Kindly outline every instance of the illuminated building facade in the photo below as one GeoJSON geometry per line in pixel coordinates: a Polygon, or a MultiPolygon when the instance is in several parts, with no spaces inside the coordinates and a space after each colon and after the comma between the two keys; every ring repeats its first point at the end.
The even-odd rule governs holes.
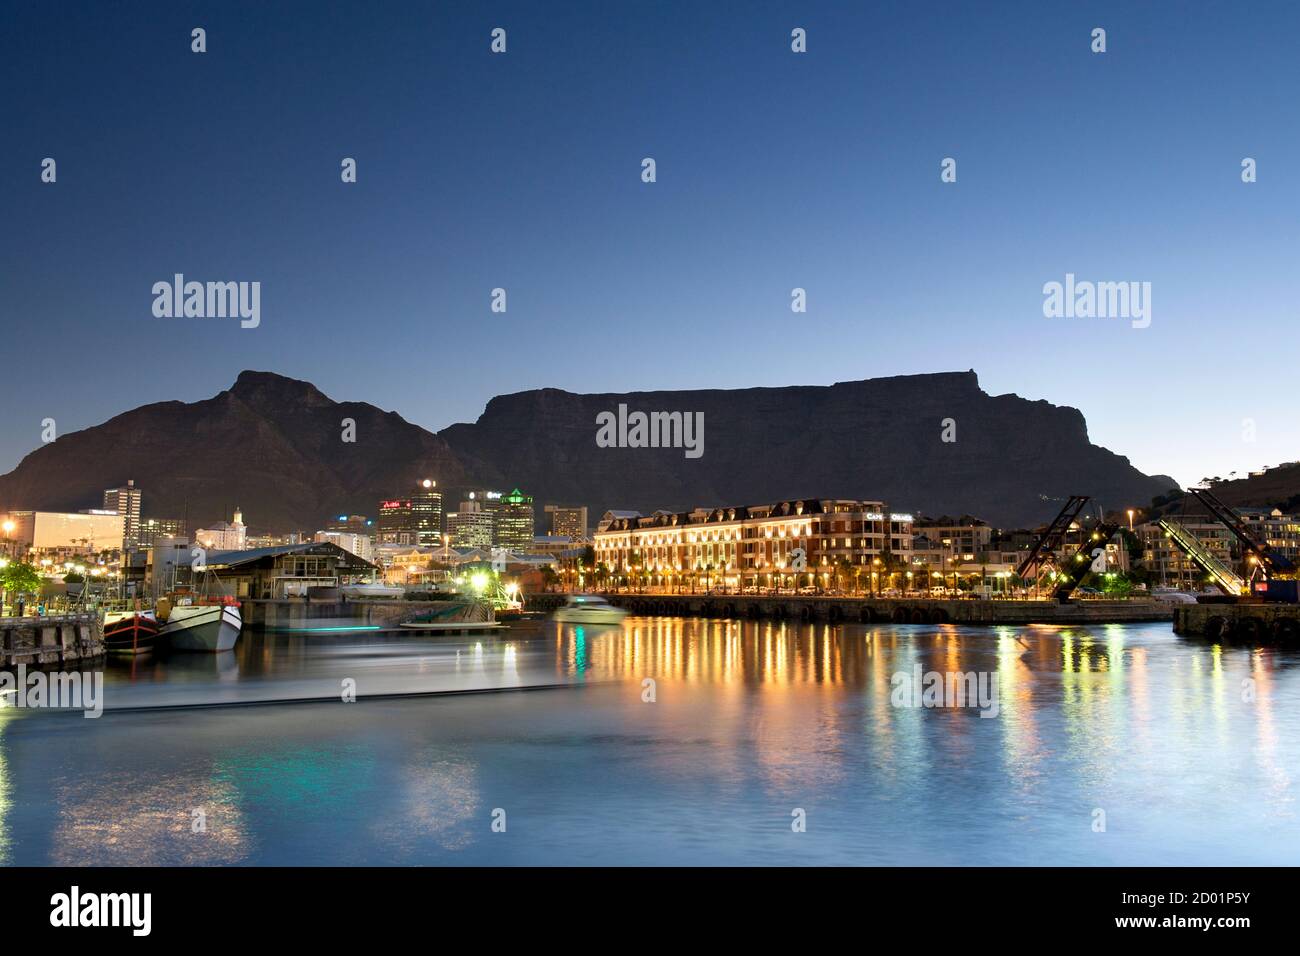
{"type": "Polygon", "coordinates": [[[128,480],[127,486],[103,490],[103,509],[121,515],[124,520],[124,547],[128,550],[133,550],[140,544],[141,490],[134,486],[134,480],[128,480]]]}
{"type": "Polygon", "coordinates": [[[423,479],[415,493],[407,496],[385,500],[380,503],[378,539],[380,543],[424,546],[433,547],[441,544],[443,510],[441,493],[436,490],[436,482],[430,479],[423,479]]]}
{"type": "Polygon", "coordinates": [[[568,537],[574,543],[587,540],[588,510],[585,506],[579,507],[570,507],[548,504],[544,509],[551,519],[550,536],[568,537]]]}
{"type": "Polygon", "coordinates": [[[184,537],[187,532],[186,524],[183,519],[167,518],[142,518],[139,523],[137,535],[138,547],[146,549],[153,546],[155,542],[162,538],[184,537]]]}
{"type": "Polygon", "coordinates": [[[842,499],[803,499],[754,506],[696,510],[683,513],[661,511],[649,516],[609,513],[602,520],[594,542],[597,562],[623,574],[635,570],[658,583],[670,583],[674,577],[707,573],[730,584],[765,586],[803,574],[831,575],[847,565],[863,573],[910,561],[913,515],[889,512],[883,502],[842,499]]]}
{"type": "Polygon", "coordinates": [[[461,503],[460,510],[448,513],[446,521],[447,535],[453,548],[490,548],[493,543],[495,520],[494,513],[482,509],[478,500],[466,500],[461,503]]]}
{"type": "Polygon", "coordinates": [[[242,520],[242,512],[236,508],[231,522],[217,522],[209,528],[195,530],[195,542],[200,546],[211,551],[238,551],[246,548],[247,529],[242,520]]]}
{"type": "Polygon", "coordinates": [[[533,497],[523,494],[517,487],[508,495],[501,498],[496,518],[494,546],[504,548],[526,554],[533,544],[534,534],[534,512],[533,497]]]}
{"type": "Polygon", "coordinates": [[[318,542],[326,542],[331,543],[359,558],[369,562],[372,558],[372,542],[370,536],[348,531],[323,530],[316,533],[314,540],[318,542]]]}
{"type": "Polygon", "coordinates": [[[79,555],[93,555],[106,552],[119,552],[123,549],[125,520],[121,514],[104,512],[67,513],[32,511],[15,511],[0,516],[0,522],[5,529],[4,536],[12,545],[12,554],[57,557],[79,555]]]}

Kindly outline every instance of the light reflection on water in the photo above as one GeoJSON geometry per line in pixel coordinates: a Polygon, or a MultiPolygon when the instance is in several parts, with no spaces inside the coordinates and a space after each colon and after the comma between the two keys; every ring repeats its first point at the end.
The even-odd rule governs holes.
{"type": "Polygon", "coordinates": [[[1165,625],[977,629],[954,626],[842,625],[633,618],[616,627],[522,624],[502,640],[438,641],[368,637],[246,637],[225,662],[197,656],[132,664],[109,674],[119,694],[147,688],[208,693],[214,685],[273,688],[375,672],[436,689],[480,676],[487,686],[564,685],[559,689],[416,699],[109,714],[96,721],[48,713],[0,716],[0,861],[12,863],[820,863],[1167,864],[1294,863],[1300,856],[1293,782],[1300,759],[1300,684],[1295,651],[1230,648],[1178,640],[1165,625]],[[891,678],[921,671],[990,673],[997,688],[998,716],[984,719],[976,709],[893,707],[891,678]],[[791,832],[792,809],[807,810],[808,832],[791,832]],[[192,832],[193,810],[204,809],[207,832],[192,832]],[[492,832],[492,812],[505,811],[507,832],[492,832]],[[655,679],[655,703],[643,702],[643,679],[655,679]],[[1092,830],[1097,810],[1105,812],[1106,832],[1092,830]]]}

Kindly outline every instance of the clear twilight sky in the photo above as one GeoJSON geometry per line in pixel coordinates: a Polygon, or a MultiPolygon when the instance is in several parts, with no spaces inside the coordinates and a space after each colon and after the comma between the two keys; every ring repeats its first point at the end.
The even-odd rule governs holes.
{"type": "Polygon", "coordinates": [[[44,417],[66,434],[147,402],[209,398],[250,367],[310,380],[336,400],[366,400],[431,429],[476,418],[490,396],[549,385],[578,392],[802,384],[975,368],[985,389],[1079,407],[1094,441],[1183,483],[1300,458],[1300,422],[1293,406],[1300,170],[1300,5],[1289,3],[599,3],[6,3],[0,9],[0,339],[3,359],[0,473],[38,446],[44,417]],[[151,286],[180,272],[190,279],[262,282],[261,327],[241,330],[236,319],[155,319],[151,286]],[[1152,323],[1143,330],[1122,319],[1045,319],[1042,286],[1070,272],[1085,280],[1151,282],[1152,323]],[[508,290],[508,313],[488,310],[493,287],[508,290]],[[340,183],[342,158],[358,160],[358,183],[340,183]],[[807,289],[808,313],[791,313],[791,288],[807,289]],[[790,52],[792,28],[807,29],[808,53],[790,52]],[[207,29],[207,53],[191,53],[191,28],[207,29]],[[507,53],[492,55],[489,32],[507,29],[507,53]],[[958,182],[939,182],[944,157],[958,160],[958,182]],[[44,157],[57,159],[57,184],[39,181],[44,157]],[[1258,161],[1258,183],[1241,182],[1242,158],[1258,161]],[[657,183],[641,183],[641,159],[657,160],[657,183]],[[1090,32],[1105,27],[1108,52],[1092,54],[1090,32]],[[1255,442],[1243,441],[1243,419],[1255,421],[1255,442]]]}

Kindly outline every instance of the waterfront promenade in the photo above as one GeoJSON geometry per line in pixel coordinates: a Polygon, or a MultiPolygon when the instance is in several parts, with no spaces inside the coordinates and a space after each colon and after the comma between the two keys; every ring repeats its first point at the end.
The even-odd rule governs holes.
{"type": "MultiPolygon", "coordinates": [[[[1034,600],[806,595],[686,594],[646,593],[605,593],[607,600],[637,615],[653,615],[868,623],[879,622],[923,624],[955,623],[985,625],[1130,623],[1173,620],[1172,606],[1149,599],[1086,600],[1064,604],[1047,600],[1034,600]]],[[[563,594],[539,594],[529,596],[525,605],[531,610],[550,611],[564,602],[563,594]]]]}

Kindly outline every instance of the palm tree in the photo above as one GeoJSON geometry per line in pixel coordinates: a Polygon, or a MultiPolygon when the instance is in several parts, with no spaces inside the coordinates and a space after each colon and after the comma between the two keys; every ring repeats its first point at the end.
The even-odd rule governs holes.
{"type": "Polygon", "coordinates": [[[836,587],[840,587],[854,576],[854,569],[851,561],[846,558],[840,558],[835,565],[835,573],[834,578],[836,587]]]}

